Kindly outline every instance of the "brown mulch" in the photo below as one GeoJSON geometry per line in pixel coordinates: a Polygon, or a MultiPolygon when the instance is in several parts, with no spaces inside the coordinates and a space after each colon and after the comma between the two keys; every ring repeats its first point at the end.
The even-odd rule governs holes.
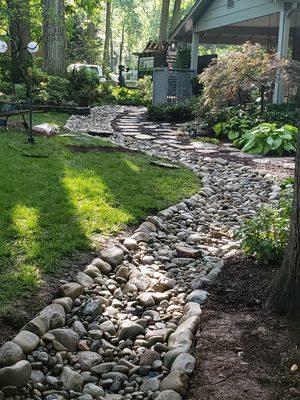
{"type": "Polygon", "coordinates": [[[201,329],[197,339],[196,354],[197,364],[194,376],[192,381],[191,400],[283,400],[300,398],[300,376],[299,371],[293,373],[290,368],[295,364],[300,365],[300,330],[265,306],[270,284],[276,272],[276,268],[263,266],[251,259],[240,257],[227,261],[216,284],[211,288],[209,301],[203,312],[201,329]]]}

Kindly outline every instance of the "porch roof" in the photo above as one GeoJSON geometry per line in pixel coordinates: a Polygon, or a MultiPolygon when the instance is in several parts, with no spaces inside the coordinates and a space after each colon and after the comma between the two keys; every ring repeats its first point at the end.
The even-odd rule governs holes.
{"type": "MultiPolygon", "coordinates": [[[[193,33],[199,33],[199,44],[240,44],[248,41],[277,46],[277,41],[280,21],[279,14],[284,5],[282,1],[266,0],[251,0],[251,6],[249,0],[237,0],[229,2],[226,0],[197,0],[193,6],[171,35],[170,40],[176,42],[187,43],[191,43],[193,33]],[[228,6],[229,3],[234,4],[233,8],[228,6]]],[[[293,15],[291,19],[291,23],[290,36],[294,36],[295,28],[300,26],[300,13],[298,9],[293,15]]],[[[300,0],[294,0],[289,3],[299,3],[300,0]]]]}

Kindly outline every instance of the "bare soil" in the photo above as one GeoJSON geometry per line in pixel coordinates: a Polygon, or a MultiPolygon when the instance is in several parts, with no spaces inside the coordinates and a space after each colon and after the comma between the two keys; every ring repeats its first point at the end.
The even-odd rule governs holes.
{"type": "Polygon", "coordinates": [[[210,290],[211,295],[206,307],[203,312],[202,327],[197,338],[196,354],[197,364],[194,376],[192,381],[191,400],[283,400],[300,398],[300,373],[291,371],[293,364],[300,365],[300,330],[265,306],[271,281],[276,272],[275,268],[263,266],[251,259],[242,257],[227,261],[217,282],[210,290]]]}
{"type": "Polygon", "coordinates": [[[88,146],[72,145],[68,145],[68,146],[73,152],[82,153],[88,153],[92,152],[101,153],[117,153],[138,154],[142,154],[140,151],[127,148],[123,147],[103,146],[99,145],[95,146],[88,146]]]}

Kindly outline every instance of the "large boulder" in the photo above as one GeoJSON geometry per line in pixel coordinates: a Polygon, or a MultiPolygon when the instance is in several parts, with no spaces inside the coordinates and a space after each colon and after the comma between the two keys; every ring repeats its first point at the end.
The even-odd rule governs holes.
{"type": "Polygon", "coordinates": [[[0,367],[9,366],[10,366],[22,360],[24,356],[22,348],[14,342],[9,341],[5,343],[4,343],[2,347],[0,349],[0,367]]]}
{"type": "Polygon", "coordinates": [[[28,361],[22,360],[11,366],[8,366],[0,369],[0,387],[9,386],[15,386],[20,388],[25,386],[30,380],[31,376],[31,366],[28,361]]]}
{"type": "Polygon", "coordinates": [[[39,342],[39,337],[33,333],[28,331],[21,331],[12,341],[21,347],[24,352],[25,353],[29,353],[31,352],[38,346],[39,342]]]}

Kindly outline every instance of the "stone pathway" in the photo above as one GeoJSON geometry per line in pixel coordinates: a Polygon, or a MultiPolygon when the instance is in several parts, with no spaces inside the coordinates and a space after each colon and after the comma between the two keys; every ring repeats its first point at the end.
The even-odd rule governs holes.
{"type": "MultiPolygon", "coordinates": [[[[144,119],[144,110],[127,109],[113,121],[115,142],[167,159],[172,163],[181,163],[192,169],[202,180],[202,186],[198,194],[152,216],[148,217],[133,234],[101,252],[96,259],[74,278],[74,282],[64,282],[59,290],[60,296],[24,327],[12,341],[4,344],[0,350],[0,399],[66,400],[70,399],[89,400],[180,400],[188,396],[189,382],[196,361],[193,355],[194,339],[200,322],[201,308],[209,294],[209,288],[222,268],[224,258],[232,256],[239,248],[239,243],[234,240],[234,233],[244,221],[256,214],[263,203],[277,200],[279,188],[274,183],[271,176],[257,172],[251,166],[217,157],[208,157],[193,146],[182,146],[177,137],[177,126],[166,124],[151,124],[144,119]]],[[[94,122],[84,121],[83,129],[101,129],[98,116],[94,114],[94,122]]],[[[71,122],[80,129],[80,123],[74,117],[71,122]]],[[[107,112],[107,120],[112,120],[107,112]]]]}

